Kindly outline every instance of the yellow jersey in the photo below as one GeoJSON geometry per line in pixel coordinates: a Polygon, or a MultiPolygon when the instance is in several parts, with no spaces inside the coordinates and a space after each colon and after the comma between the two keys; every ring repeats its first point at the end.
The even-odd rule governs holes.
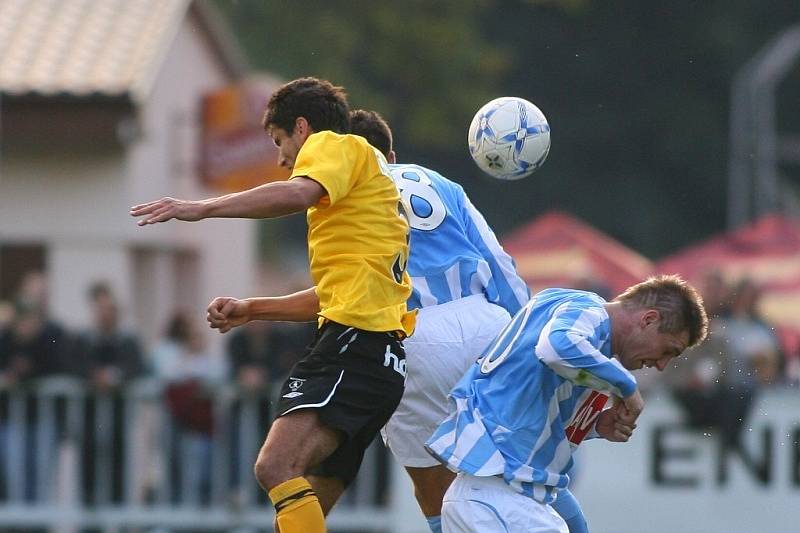
{"type": "Polygon", "coordinates": [[[400,197],[383,155],[360,136],[339,134],[323,130],[309,136],[298,153],[291,178],[306,177],[319,183],[327,192],[316,205],[307,209],[309,259],[311,274],[320,303],[321,324],[324,319],[369,331],[398,331],[410,336],[415,325],[415,312],[408,312],[406,302],[411,293],[411,281],[405,270],[409,253],[408,240],[409,226],[400,206],[400,197]]]}

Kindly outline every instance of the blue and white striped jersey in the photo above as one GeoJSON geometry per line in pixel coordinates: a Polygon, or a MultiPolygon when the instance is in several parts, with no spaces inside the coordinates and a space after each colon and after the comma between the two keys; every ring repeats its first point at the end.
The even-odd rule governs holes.
{"type": "Polygon", "coordinates": [[[528,301],[530,293],[525,283],[517,274],[513,260],[502,248],[494,234],[479,211],[472,205],[461,186],[445,178],[436,172],[414,164],[390,165],[393,177],[409,210],[410,236],[410,255],[407,270],[412,280],[413,292],[407,303],[409,309],[440,304],[482,292],[489,301],[505,308],[512,316],[528,301]]]}
{"type": "Polygon", "coordinates": [[[610,394],[627,398],[638,386],[632,374],[611,356],[611,331],[609,317],[603,305],[606,301],[594,293],[568,289],[547,289],[539,293],[519,311],[478,362],[471,367],[450,393],[450,414],[426,443],[427,450],[452,469],[478,476],[502,475],[513,489],[543,503],[550,503],[556,498],[556,490],[568,487],[568,473],[573,464],[572,451],[594,427],[594,423],[610,394]]]}

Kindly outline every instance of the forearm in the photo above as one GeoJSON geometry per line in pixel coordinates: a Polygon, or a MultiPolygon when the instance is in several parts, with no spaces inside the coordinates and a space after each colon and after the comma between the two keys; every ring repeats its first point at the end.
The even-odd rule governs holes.
{"type": "Polygon", "coordinates": [[[539,342],[535,352],[542,362],[562,377],[578,385],[624,398],[635,392],[637,386],[635,378],[614,359],[607,358],[598,351],[587,341],[579,337],[572,336],[561,330],[553,331],[539,342]]]}
{"type": "Polygon", "coordinates": [[[203,218],[249,218],[258,219],[279,217],[303,211],[308,207],[306,199],[301,193],[296,185],[290,181],[281,181],[267,184],[244,191],[202,201],[203,218]]]}
{"type": "Polygon", "coordinates": [[[247,299],[249,310],[249,320],[285,321],[292,322],[307,322],[316,320],[319,312],[319,300],[313,286],[311,288],[288,295],[276,297],[259,297],[247,299]]]}

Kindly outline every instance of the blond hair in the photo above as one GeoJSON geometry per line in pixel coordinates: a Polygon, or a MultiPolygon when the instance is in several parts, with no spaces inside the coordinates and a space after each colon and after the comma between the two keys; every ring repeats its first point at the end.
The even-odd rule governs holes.
{"type": "Polygon", "coordinates": [[[643,308],[657,310],[661,316],[659,331],[669,333],[678,333],[682,331],[689,331],[689,347],[697,345],[705,339],[708,329],[708,320],[702,298],[696,289],[677,275],[660,275],[651,277],[644,281],[628,288],[623,293],[616,297],[614,301],[619,301],[627,308],[643,308]]]}

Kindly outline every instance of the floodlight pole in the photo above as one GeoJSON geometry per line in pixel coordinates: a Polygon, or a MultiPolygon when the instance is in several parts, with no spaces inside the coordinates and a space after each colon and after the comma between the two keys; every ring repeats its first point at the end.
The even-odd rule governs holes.
{"type": "Polygon", "coordinates": [[[761,215],[779,208],[779,180],[778,165],[779,161],[778,146],[779,139],[776,121],[776,93],[778,83],[785,77],[800,55],[800,23],[786,30],[777,37],[769,48],[764,61],[757,68],[754,79],[758,91],[755,99],[756,109],[756,182],[761,193],[756,195],[756,214],[761,215]]]}
{"type": "Polygon", "coordinates": [[[728,226],[733,229],[750,219],[780,208],[779,195],[780,183],[778,165],[784,151],[777,131],[776,116],[776,92],[778,83],[784,78],[800,55],[800,23],[783,31],[774,38],[737,72],[733,82],[731,95],[729,179],[728,188],[728,226]],[[749,201],[752,194],[753,206],[749,201]]]}

